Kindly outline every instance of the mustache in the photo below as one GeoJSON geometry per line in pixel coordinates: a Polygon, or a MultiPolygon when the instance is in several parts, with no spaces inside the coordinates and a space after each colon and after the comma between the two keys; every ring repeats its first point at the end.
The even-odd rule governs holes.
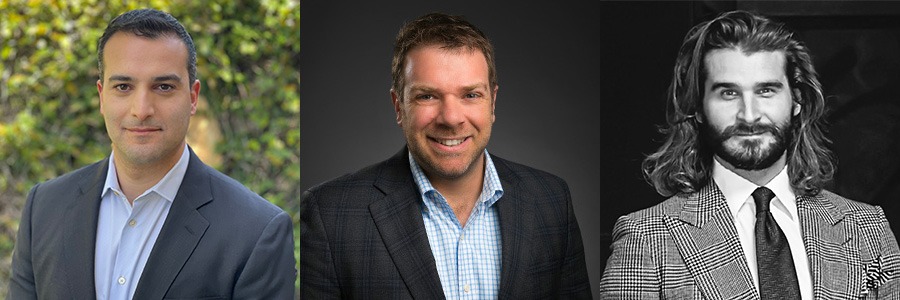
{"type": "Polygon", "coordinates": [[[729,126],[724,129],[721,134],[724,137],[728,137],[736,135],[744,135],[761,134],[767,132],[774,134],[782,131],[782,128],[773,124],[753,123],[740,122],[736,124],[729,126]]]}

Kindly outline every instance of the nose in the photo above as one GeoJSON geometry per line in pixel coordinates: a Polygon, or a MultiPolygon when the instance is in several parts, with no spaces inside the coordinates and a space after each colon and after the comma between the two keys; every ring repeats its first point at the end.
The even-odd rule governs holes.
{"type": "Polygon", "coordinates": [[[148,118],[154,114],[154,108],[152,96],[151,96],[149,91],[140,91],[134,94],[131,103],[131,113],[136,119],[143,120],[148,118]]]}
{"type": "Polygon", "coordinates": [[[741,98],[740,103],[740,107],[737,118],[747,123],[755,123],[760,120],[761,115],[759,111],[758,112],[759,107],[756,96],[751,93],[746,93],[741,98]]]}
{"type": "Polygon", "coordinates": [[[461,99],[454,97],[447,97],[441,101],[440,110],[436,121],[440,124],[454,127],[463,123],[465,119],[464,114],[464,105],[461,99]]]}

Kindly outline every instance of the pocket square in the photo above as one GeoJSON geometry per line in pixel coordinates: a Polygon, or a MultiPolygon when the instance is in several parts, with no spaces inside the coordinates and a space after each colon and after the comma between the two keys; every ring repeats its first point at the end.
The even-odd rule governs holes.
{"type": "Polygon", "coordinates": [[[876,289],[880,286],[884,284],[890,279],[893,274],[889,272],[884,272],[883,267],[883,261],[881,256],[879,256],[871,263],[865,267],[866,273],[866,279],[865,291],[871,291],[876,289]]]}

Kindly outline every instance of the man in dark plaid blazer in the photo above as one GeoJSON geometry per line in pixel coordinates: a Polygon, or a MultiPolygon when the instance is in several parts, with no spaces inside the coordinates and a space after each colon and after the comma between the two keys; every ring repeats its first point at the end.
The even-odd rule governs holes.
{"type": "Polygon", "coordinates": [[[591,299],[580,231],[574,213],[568,187],[559,177],[491,155],[485,150],[490,135],[497,89],[497,83],[492,45],[478,29],[459,17],[437,14],[430,14],[406,24],[399,33],[394,51],[392,96],[398,124],[403,130],[408,145],[390,159],[312,188],[304,194],[301,206],[301,246],[300,293],[304,299],[560,299],[591,299]]]}
{"type": "Polygon", "coordinates": [[[662,131],[668,136],[662,147],[644,160],[645,175],[660,194],[671,197],[659,205],[621,217],[615,225],[612,251],[600,286],[601,299],[900,299],[900,251],[881,208],[846,199],[821,188],[835,170],[821,127],[826,104],[807,49],[781,24],[751,13],[736,10],[695,26],[687,35],[677,57],[668,99],[668,126],[662,131]],[[771,246],[755,236],[777,232],[784,244],[782,260],[773,264],[768,250],[771,246]],[[772,231],[758,231],[768,219],[778,224],[772,231]]]}

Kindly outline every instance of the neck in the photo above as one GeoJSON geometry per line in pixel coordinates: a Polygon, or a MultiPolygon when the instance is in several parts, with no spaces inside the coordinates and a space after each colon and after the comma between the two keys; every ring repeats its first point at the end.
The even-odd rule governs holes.
{"type": "Polygon", "coordinates": [[[466,222],[472,211],[481,193],[483,185],[485,169],[485,164],[484,153],[473,163],[473,168],[458,178],[445,178],[426,173],[426,176],[434,187],[447,201],[453,210],[461,225],[465,226],[466,222]]]}
{"type": "Polygon", "coordinates": [[[114,154],[114,159],[118,182],[129,203],[133,204],[133,201],[139,196],[155,185],[171,170],[181,157],[184,150],[184,144],[179,149],[172,157],[163,158],[157,161],[146,163],[137,163],[126,160],[122,155],[114,154]]]}
{"type": "Polygon", "coordinates": [[[748,170],[737,168],[718,156],[713,157],[726,168],[753,183],[759,186],[763,186],[772,180],[772,179],[779,174],[786,164],[786,153],[783,153],[777,161],[767,168],[756,170],[748,170]]]}

